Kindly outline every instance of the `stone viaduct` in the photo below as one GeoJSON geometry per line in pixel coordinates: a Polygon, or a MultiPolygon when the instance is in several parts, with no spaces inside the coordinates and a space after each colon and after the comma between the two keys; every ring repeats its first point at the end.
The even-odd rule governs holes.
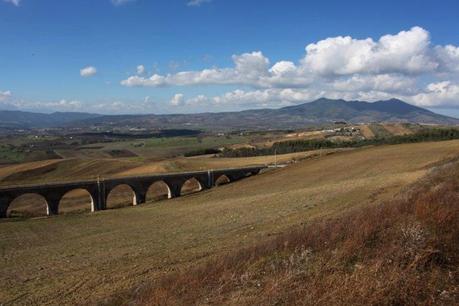
{"type": "Polygon", "coordinates": [[[123,185],[129,185],[133,192],[133,205],[138,205],[146,202],[146,195],[150,186],[157,182],[163,181],[168,186],[168,198],[179,197],[184,183],[189,180],[195,178],[199,184],[199,190],[208,189],[214,187],[217,181],[221,176],[225,176],[232,182],[249,176],[258,174],[266,166],[255,166],[253,167],[226,169],[202,171],[141,176],[116,178],[101,180],[92,180],[50,184],[20,186],[0,188],[0,217],[7,217],[7,211],[9,206],[14,199],[25,194],[37,194],[42,196],[46,201],[48,215],[57,215],[59,212],[59,205],[64,195],[73,190],[78,189],[82,189],[87,191],[91,197],[91,211],[103,210],[107,208],[107,198],[111,191],[118,186],[123,185]]]}

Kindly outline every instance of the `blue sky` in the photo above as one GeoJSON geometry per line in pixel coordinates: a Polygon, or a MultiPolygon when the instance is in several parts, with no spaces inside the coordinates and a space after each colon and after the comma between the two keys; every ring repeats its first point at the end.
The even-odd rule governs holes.
{"type": "Polygon", "coordinates": [[[234,110],[265,107],[278,107],[310,101],[322,96],[373,101],[386,98],[397,97],[414,104],[452,115],[459,114],[459,1],[311,1],[167,0],[0,0],[0,108],[42,111],[88,111],[102,113],[172,113],[234,110]]]}

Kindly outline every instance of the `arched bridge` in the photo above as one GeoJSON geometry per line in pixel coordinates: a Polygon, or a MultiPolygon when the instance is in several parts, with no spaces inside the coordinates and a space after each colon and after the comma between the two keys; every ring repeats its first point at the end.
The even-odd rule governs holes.
{"type": "Polygon", "coordinates": [[[142,176],[115,178],[102,180],[91,180],[50,184],[19,186],[0,188],[0,217],[7,217],[7,211],[9,206],[14,199],[25,194],[37,194],[42,196],[46,201],[48,215],[55,215],[59,213],[59,206],[62,198],[69,192],[73,190],[80,189],[86,190],[91,197],[91,211],[103,210],[107,208],[107,198],[111,191],[118,186],[123,185],[129,185],[133,191],[133,205],[145,203],[147,194],[149,187],[157,182],[164,182],[168,188],[168,198],[172,198],[180,196],[181,190],[186,181],[194,178],[200,185],[200,190],[213,188],[220,177],[225,176],[232,182],[253,175],[257,174],[266,166],[256,166],[252,167],[201,171],[179,173],[161,174],[146,176],[142,176]]]}

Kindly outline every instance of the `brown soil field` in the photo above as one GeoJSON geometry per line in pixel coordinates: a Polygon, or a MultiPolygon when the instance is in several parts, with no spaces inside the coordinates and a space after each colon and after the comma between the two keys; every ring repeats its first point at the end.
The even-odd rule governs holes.
{"type": "Polygon", "coordinates": [[[423,176],[440,161],[457,156],[459,149],[459,141],[439,142],[370,147],[311,158],[292,165],[209,190],[178,198],[127,208],[90,213],[21,220],[7,219],[0,221],[0,247],[2,262],[0,273],[0,300],[5,304],[92,304],[100,302],[119,292],[156,280],[165,274],[196,265],[208,260],[255,244],[286,232],[294,226],[310,223],[319,218],[335,217],[351,210],[378,204],[392,198],[406,186],[423,176]]]}
{"type": "Polygon", "coordinates": [[[413,131],[405,127],[404,125],[400,124],[383,124],[384,128],[393,135],[397,136],[398,135],[406,135],[413,134],[413,131]]]}
{"type": "Polygon", "coordinates": [[[359,127],[362,134],[366,139],[370,139],[375,137],[374,133],[373,132],[369,127],[368,125],[360,125],[359,127]]]}

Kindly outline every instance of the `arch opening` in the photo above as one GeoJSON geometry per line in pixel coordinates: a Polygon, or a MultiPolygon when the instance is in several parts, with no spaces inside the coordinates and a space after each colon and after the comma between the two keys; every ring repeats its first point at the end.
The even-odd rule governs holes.
{"type": "Polygon", "coordinates": [[[38,194],[30,193],[25,194],[21,195],[13,200],[8,207],[6,217],[21,218],[40,217],[49,215],[49,211],[47,201],[42,195],[38,194]]]}
{"type": "Polygon", "coordinates": [[[137,205],[136,195],[132,187],[126,184],[121,184],[112,189],[109,193],[107,197],[106,204],[106,209],[111,209],[129,206],[137,205]]]}
{"type": "Polygon", "coordinates": [[[149,201],[160,201],[166,199],[170,199],[171,197],[171,191],[168,185],[163,181],[157,181],[152,184],[148,189],[146,196],[146,200],[149,201]]]}
{"type": "Polygon", "coordinates": [[[227,177],[229,176],[227,176],[223,174],[224,175],[219,176],[217,180],[215,182],[215,186],[221,186],[227,184],[231,182],[229,178],[227,177]]]}
{"type": "Polygon", "coordinates": [[[198,192],[202,190],[202,186],[200,182],[195,178],[189,178],[182,186],[180,192],[181,195],[185,195],[192,194],[198,192]]]}
{"type": "Polygon", "coordinates": [[[59,213],[66,214],[76,213],[80,213],[94,211],[94,201],[91,195],[87,190],[83,189],[75,189],[66,193],[61,199],[59,205],[59,213]]]}

